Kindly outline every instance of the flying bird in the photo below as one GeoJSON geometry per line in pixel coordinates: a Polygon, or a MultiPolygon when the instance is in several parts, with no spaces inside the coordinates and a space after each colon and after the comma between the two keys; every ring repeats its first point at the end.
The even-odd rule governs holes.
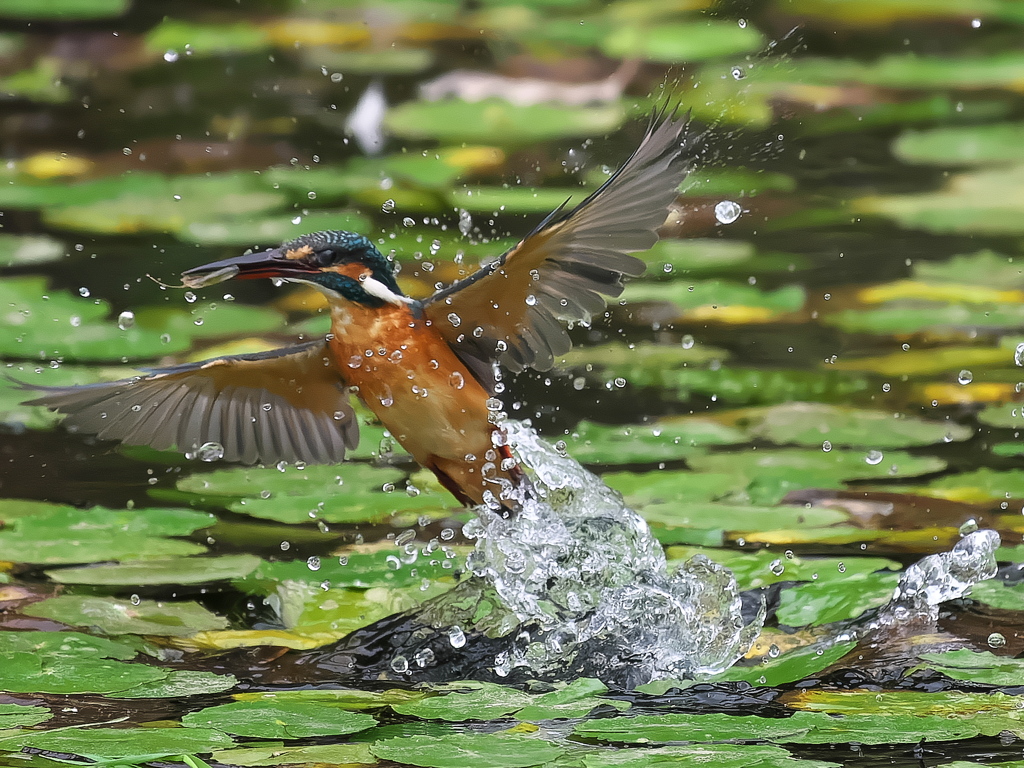
{"type": "Polygon", "coordinates": [[[585,321],[604,310],[606,298],[620,296],[624,279],[642,275],[646,263],[630,254],[651,248],[694,158],[696,139],[687,117],[664,113],[653,118],[636,152],[597,190],[571,210],[564,203],[515,246],[468,277],[447,286],[421,302],[403,294],[390,263],[366,236],[342,230],[308,234],[275,248],[207,264],[182,273],[185,285],[198,288],[228,279],[270,278],[313,285],[328,298],[332,331],[324,338],[263,353],[236,355],[156,369],[126,380],[73,387],[31,387],[45,392],[32,402],[67,414],[64,424],[74,431],[157,449],[195,450],[208,442],[221,445],[225,461],[249,464],[286,462],[337,463],[358,443],[358,424],[349,398],[356,394],[418,463],[431,471],[462,504],[496,504],[505,483],[519,483],[522,475],[494,417],[495,363],[512,373],[528,368],[547,371],[572,345],[562,322],[585,321]]]}

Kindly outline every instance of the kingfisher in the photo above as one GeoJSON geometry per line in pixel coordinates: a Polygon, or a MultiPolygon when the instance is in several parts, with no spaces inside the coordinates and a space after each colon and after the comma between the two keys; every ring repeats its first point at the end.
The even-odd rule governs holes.
{"type": "Polygon", "coordinates": [[[327,296],[332,330],[323,338],[262,353],[222,356],[199,362],[145,370],[145,374],[118,381],[71,387],[38,387],[46,393],[31,402],[65,414],[68,429],[134,445],[191,451],[210,443],[221,447],[223,460],[246,464],[339,463],[358,442],[358,422],[349,398],[356,394],[405,450],[463,504],[499,506],[503,489],[523,483],[523,474],[505,442],[495,400],[499,371],[548,370],[572,345],[563,323],[586,322],[622,292],[624,279],[641,276],[646,262],[630,254],[651,248],[694,158],[697,139],[687,116],[664,111],[652,117],[639,147],[603,185],[570,210],[564,202],[512,248],[468,276],[419,301],[403,294],[391,263],[366,236],[344,230],[310,233],[275,248],[207,264],[183,272],[184,285],[199,288],[229,279],[268,278],[311,285],[327,296]]]}

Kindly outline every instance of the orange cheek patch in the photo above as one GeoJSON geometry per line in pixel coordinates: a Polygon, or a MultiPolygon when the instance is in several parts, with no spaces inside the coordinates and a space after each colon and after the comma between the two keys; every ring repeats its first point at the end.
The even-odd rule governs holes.
{"type": "Polygon", "coordinates": [[[288,250],[285,255],[286,258],[290,260],[298,260],[309,256],[313,254],[313,250],[311,246],[305,245],[299,248],[288,250]]]}

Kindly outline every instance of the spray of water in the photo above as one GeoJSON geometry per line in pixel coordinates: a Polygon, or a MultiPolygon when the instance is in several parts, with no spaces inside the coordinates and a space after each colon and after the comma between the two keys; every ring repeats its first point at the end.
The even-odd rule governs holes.
{"type": "Polygon", "coordinates": [[[464,533],[477,539],[468,566],[476,575],[485,578],[523,626],[510,651],[495,663],[500,675],[520,666],[543,677],[571,668],[576,674],[622,679],[626,669],[633,685],[664,677],[686,677],[723,670],[744,654],[761,628],[762,616],[744,622],[738,587],[730,572],[702,556],[669,573],[663,550],[644,521],[594,475],[540,439],[528,425],[508,420],[504,425],[508,441],[531,480],[533,489],[505,488],[502,495],[513,499],[519,511],[511,516],[483,507],[464,533]]]}

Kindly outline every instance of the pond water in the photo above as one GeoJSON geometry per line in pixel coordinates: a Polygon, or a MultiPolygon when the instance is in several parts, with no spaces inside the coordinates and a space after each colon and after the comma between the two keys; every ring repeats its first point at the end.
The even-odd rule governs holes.
{"type": "Polygon", "coordinates": [[[853,0],[847,3],[535,0],[227,3],[162,6],[141,0],[0,1],[0,359],[0,536],[0,763],[35,767],[90,759],[128,764],[513,766],[742,765],[960,765],[1024,760],[1024,644],[1022,410],[1024,379],[1024,138],[1020,7],[1012,2],[853,0]],[[178,287],[182,270],[326,228],[362,231],[395,258],[405,290],[421,298],[511,246],[568,196],[579,202],[635,149],[651,111],[667,103],[689,110],[703,134],[697,160],[640,278],[600,318],[570,331],[576,347],[552,370],[505,377],[504,408],[613,487],[650,527],[655,561],[733,575],[726,627],[763,626],[756,640],[685,635],[744,657],[729,669],[662,663],[654,677],[701,667],[697,679],[642,680],[612,621],[572,660],[558,656],[581,632],[526,622],[514,601],[536,599],[469,556],[481,527],[363,411],[361,444],[346,465],[247,468],[69,434],[46,409],[26,405],[18,383],[62,385],[114,380],[151,366],[274,348],[328,332],[322,300],[314,291],[262,281],[230,282],[190,292],[178,287]],[[892,617],[896,584],[990,536],[998,531],[997,573],[927,611],[892,617]]]}

